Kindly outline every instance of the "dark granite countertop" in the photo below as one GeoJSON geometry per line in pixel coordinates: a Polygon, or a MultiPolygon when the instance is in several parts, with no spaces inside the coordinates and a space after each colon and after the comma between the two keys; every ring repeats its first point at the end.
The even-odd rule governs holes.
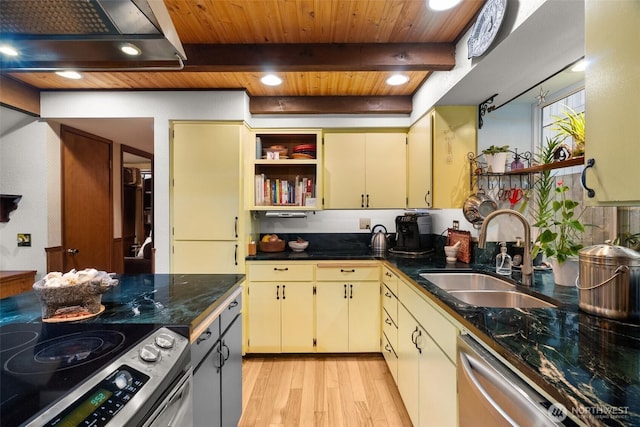
{"type": "MultiPolygon", "coordinates": [[[[245,275],[229,274],[190,274],[186,275],[168,274],[146,275],[118,275],[119,284],[102,296],[102,303],[105,307],[105,312],[83,322],[104,323],[118,323],[137,324],[150,323],[187,329],[189,333],[229,295],[244,281],[245,275]]],[[[41,304],[33,291],[0,300],[0,324],[41,322],[41,304]]]]}

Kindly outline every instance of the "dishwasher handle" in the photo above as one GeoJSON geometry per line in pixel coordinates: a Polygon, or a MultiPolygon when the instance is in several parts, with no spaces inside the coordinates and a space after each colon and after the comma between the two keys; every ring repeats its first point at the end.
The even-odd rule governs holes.
{"type": "MultiPolygon", "coordinates": [[[[502,417],[513,426],[518,425],[490,395],[478,380],[472,371],[471,364],[474,364],[476,368],[483,368],[483,366],[479,364],[475,364],[471,358],[464,352],[460,352],[459,357],[462,364],[462,368],[464,372],[471,381],[475,387],[481,394],[502,417]]],[[[498,383],[503,386],[501,390],[514,393],[513,387],[509,383],[499,376],[494,374],[489,370],[484,369],[484,375],[489,376],[494,383],[498,383]]]]}

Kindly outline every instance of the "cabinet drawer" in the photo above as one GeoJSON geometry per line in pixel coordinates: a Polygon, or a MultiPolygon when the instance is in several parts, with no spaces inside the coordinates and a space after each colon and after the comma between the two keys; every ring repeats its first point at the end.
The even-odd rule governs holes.
{"type": "Polygon", "coordinates": [[[316,274],[316,281],[379,281],[379,265],[347,264],[334,264],[322,263],[317,265],[316,274]]]}
{"type": "Polygon", "coordinates": [[[398,277],[389,269],[383,266],[382,277],[382,281],[386,286],[393,294],[397,296],[398,290],[398,277]]]}
{"type": "Polygon", "coordinates": [[[396,384],[398,383],[398,358],[394,348],[389,342],[386,336],[383,336],[382,345],[382,352],[388,367],[393,377],[396,384]]]}
{"type": "Polygon", "coordinates": [[[191,357],[192,365],[194,369],[199,365],[209,351],[219,339],[220,335],[220,318],[218,317],[209,325],[191,345],[191,357]]]}
{"type": "Polygon", "coordinates": [[[397,347],[397,343],[398,331],[397,325],[391,318],[389,314],[385,311],[383,311],[383,332],[394,349],[398,348],[397,347]]]}
{"type": "Polygon", "coordinates": [[[226,306],[220,315],[220,330],[221,336],[233,321],[237,315],[241,312],[242,306],[242,294],[240,294],[226,301],[226,306]]]}
{"type": "Polygon", "coordinates": [[[391,318],[393,322],[397,325],[398,324],[397,319],[397,298],[389,289],[385,284],[383,287],[382,292],[383,306],[385,310],[391,318]]]}
{"type": "Polygon", "coordinates": [[[456,341],[459,330],[448,320],[430,303],[422,296],[412,289],[412,285],[407,284],[403,281],[399,281],[399,290],[398,301],[402,303],[451,360],[455,363],[456,359],[456,341]]]}
{"type": "Polygon", "coordinates": [[[258,264],[249,265],[248,274],[251,281],[313,281],[313,265],[308,264],[298,265],[294,263],[283,263],[281,264],[258,264]]]}

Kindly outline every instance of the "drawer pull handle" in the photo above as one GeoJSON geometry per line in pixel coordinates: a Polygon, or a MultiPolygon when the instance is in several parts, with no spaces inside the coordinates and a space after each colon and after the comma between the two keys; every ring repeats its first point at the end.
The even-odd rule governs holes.
{"type": "Polygon", "coordinates": [[[238,301],[237,300],[233,300],[228,306],[227,309],[231,309],[234,308],[239,305],[238,301]]]}
{"type": "Polygon", "coordinates": [[[279,297],[279,290],[280,286],[278,285],[277,284],[276,291],[276,298],[277,300],[281,299],[279,297]]]}
{"type": "Polygon", "coordinates": [[[366,207],[364,205],[364,194],[361,194],[361,206],[362,208],[366,207]]]}
{"type": "Polygon", "coordinates": [[[392,325],[392,321],[388,318],[386,318],[385,321],[386,324],[391,325],[392,325]]]}
{"type": "Polygon", "coordinates": [[[418,331],[418,335],[416,336],[415,345],[416,349],[418,350],[421,355],[422,353],[422,349],[418,344],[418,340],[422,335],[421,331],[419,329],[418,331]]]}
{"type": "Polygon", "coordinates": [[[353,285],[351,284],[349,285],[350,289],[350,294],[349,298],[352,299],[353,297],[353,285]]]}
{"type": "Polygon", "coordinates": [[[288,271],[288,268],[280,268],[274,267],[274,271],[288,271]]]}
{"type": "Polygon", "coordinates": [[[286,299],[285,290],[286,285],[282,285],[282,298],[283,300],[286,299]]]}
{"type": "Polygon", "coordinates": [[[391,298],[392,298],[392,294],[390,292],[386,291],[385,294],[386,297],[391,298]]]}
{"type": "Polygon", "coordinates": [[[390,346],[388,345],[390,344],[385,344],[385,347],[384,347],[386,351],[391,352],[392,350],[390,346]]]}
{"type": "Polygon", "coordinates": [[[418,345],[416,343],[416,339],[415,334],[419,332],[418,326],[417,325],[414,331],[413,331],[411,336],[411,340],[414,345],[418,345]]]}
{"type": "Polygon", "coordinates": [[[344,269],[339,270],[344,273],[355,273],[356,270],[354,269],[348,269],[350,270],[344,269]]]}
{"type": "Polygon", "coordinates": [[[392,277],[392,276],[389,272],[385,272],[385,275],[388,277],[392,277]]]}
{"type": "Polygon", "coordinates": [[[347,299],[347,286],[346,284],[342,285],[344,286],[344,299],[347,299]]]}
{"type": "Polygon", "coordinates": [[[212,333],[210,329],[208,329],[197,339],[196,344],[200,344],[202,342],[207,340],[211,337],[212,333]]]}

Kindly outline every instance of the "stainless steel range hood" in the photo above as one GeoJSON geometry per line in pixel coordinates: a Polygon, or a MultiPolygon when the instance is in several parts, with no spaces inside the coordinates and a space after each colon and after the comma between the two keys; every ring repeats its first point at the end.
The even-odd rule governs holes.
{"type": "Polygon", "coordinates": [[[73,68],[77,70],[100,70],[162,68],[181,68],[186,56],[164,3],[160,0],[0,0],[0,44],[9,44],[20,52],[20,56],[12,57],[3,56],[0,68],[4,71],[47,71],[73,68]],[[141,54],[137,56],[126,56],[119,48],[126,42],[140,48],[141,54]]]}

